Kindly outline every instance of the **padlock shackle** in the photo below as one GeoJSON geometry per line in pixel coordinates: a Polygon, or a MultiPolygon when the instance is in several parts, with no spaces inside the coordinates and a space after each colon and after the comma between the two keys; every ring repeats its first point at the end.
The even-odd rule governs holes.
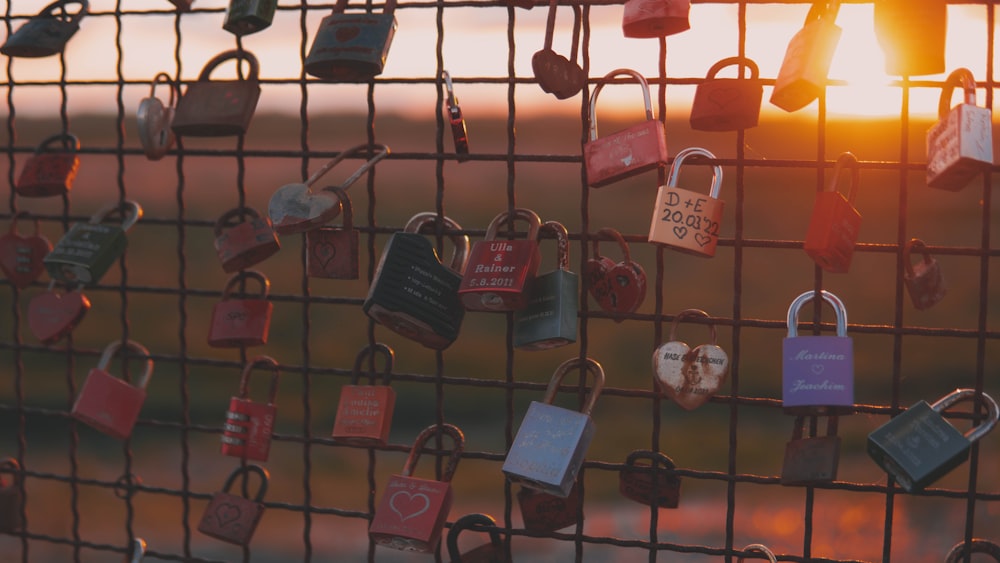
{"type": "MultiPolygon", "coordinates": [[[[805,415],[796,415],[793,430],[793,440],[802,439],[805,433],[805,415]]],[[[839,416],[835,415],[831,415],[827,417],[826,436],[836,436],[838,431],[839,423],[839,416]]]]}
{"type": "Polygon", "coordinates": [[[832,0],[830,1],[814,1],[811,5],[804,22],[807,26],[811,22],[820,20],[828,16],[835,21],[839,11],[840,4],[839,0],[832,0]]]}
{"type": "MultiPolygon", "coordinates": [[[[992,430],[1000,417],[1000,410],[996,401],[989,395],[984,392],[980,394],[986,405],[988,412],[988,418],[985,423],[974,427],[964,434],[965,438],[972,442],[978,441],[980,439],[992,430]]],[[[959,388],[932,404],[931,409],[938,413],[941,413],[957,403],[962,401],[973,400],[977,394],[975,389],[967,388],[959,388]]]]}
{"type": "MultiPolygon", "coordinates": [[[[571,55],[568,61],[576,65],[581,28],[582,14],[580,6],[576,4],[569,5],[574,13],[574,25],[572,35],[571,55]]],[[[549,9],[547,16],[546,31],[543,46],[543,51],[552,51],[552,47],[557,8],[559,5],[559,0],[550,0],[549,9]]]]}
{"type": "MultiPolygon", "coordinates": [[[[145,365],[140,378],[134,386],[140,389],[146,389],[153,371],[153,361],[147,349],[139,343],[130,339],[125,341],[125,346],[128,350],[138,353],[135,355],[145,357],[145,365]]],[[[119,351],[123,344],[121,340],[116,340],[107,345],[99,359],[96,368],[107,372],[111,360],[119,351]]]]}
{"type": "MultiPolygon", "coordinates": [[[[846,307],[842,301],[834,294],[826,290],[820,290],[819,293],[823,300],[830,304],[833,308],[836,314],[836,329],[838,337],[847,337],[847,323],[848,325],[846,307]]],[[[793,338],[798,336],[797,332],[798,314],[803,304],[814,299],[816,295],[815,291],[811,290],[803,293],[794,299],[789,307],[787,315],[788,338],[793,338]]]]}
{"type": "Polygon", "coordinates": [[[374,156],[357,169],[352,175],[339,185],[341,189],[346,190],[352,185],[365,173],[378,162],[390,154],[389,146],[382,144],[376,143],[374,144],[359,144],[345,150],[329,161],[309,177],[305,182],[305,186],[310,186],[324,176],[327,172],[349,156],[367,151],[377,150],[374,156]]]}
{"type": "Polygon", "coordinates": [[[237,66],[240,60],[246,61],[249,64],[250,70],[248,77],[243,80],[257,81],[259,76],[259,64],[257,59],[251,52],[237,49],[232,49],[220,53],[207,62],[198,76],[197,81],[202,82],[209,81],[211,72],[220,64],[231,59],[237,59],[237,66]]]}
{"type": "Polygon", "coordinates": [[[463,516],[456,520],[449,531],[446,541],[448,554],[452,563],[462,563],[462,556],[458,546],[458,537],[461,532],[466,530],[479,531],[485,531],[490,535],[491,545],[502,550],[502,541],[495,519],[490,515],[479,513],[471,513],[463,516]]]}
{"type": "Polygon", "coordinates": [[[652,105],[648,83],[642,75],[634,70],[626,68],[620,68],[611,71],[599,80],[590,98],[589,121],[590,142],[595,141],[598,137],[596,113],[596,104],[598,95],[606,83],[612,79],[623,75],[630,76],[638,82],[642,88],[646,121],[653,121],[652,105]]]}
{"type": "MultiPolygon", "coordinates": [[[[394,359],[394,351],[388,346],[382,343],[377,342],[372,345],[367,346],[360,351],[356,356],[351,379],[349,384],[358,386],[361,374],[362,362],[367,358],[373,358],[376,353],[380,353],[385,357],[385,361],[383,373],[382,384],[388,386],[390,383],[390,375],[393,369],[394,359]]],[[[374,373],[371,373],[371,379],[374,379],[374,373]]]]}
{"type": "Polygon", "coordinates": [[[539,237],[542,231],[550,231],[555,235],[557,242],[557,269],[569,271],[569,236],[567,228],[559,222],[553,220],[544,222],[539,230],[539,237]]]}
{"type": "Polygon", "coordinates": [[[260,486],[253,500],[258,503],[262,502],[268,488],[269,476],[269,472],[264,468],[256,464],[247,464],[247,465],[236,468],[229,476],[225,482],[222,491],[228,493],[234,484],[237,477],[242,474],[248,475],[252,472],[257,474],[261,480],[260,486]]]}
{"type": "MultiPolygon", "coordinates": [[[[31,216],[30,212],[26,210],[20,210],[11,217],[11,222],[8,231],[11,235],[17,233],[17,223],[20,218],[26,218],[31,216]]],[[[40,232],[40,222],[38,216],[34,220],[34,235],[38,236],[40,232]]]]}
{"type": "Polygon", "coordinates": [[[489,223],[484,240],[491,241],[496,239],[496,234],[499,226],[513,216],[512,220],[517,220],[519,219],[527,221],[529,225],[529,230],[527,234],[527,240],[532,241],[537,241],[540,227],[542,222],[540,218],[534,211],[524,208],[514,208],[513,214],[506,211],[499,214],[489,223]]]}
{"type": "Polygon", "coordinates": [[[348,230],[353,230],[353,206],[349,197],[345,190],[338,186],[327,186],[321,190],[333,193],[337,198],[340,210],[339,213],[343,215],[342,224],[343,229],[348,230]]]}
{"type": "Polygon", "coordinates": [[[976,81],[974,75],[969,69],[963,67],[955,70],[950,73],[944,82],[939,100],[938,114],[939,120],[945,119],[952,108],[951,102],[953,93],[955,87],[961,87],[964,93],[964,104],[976,105],[976,81]]]}
{"type": "Polygon", "coordinates": [[[146,552],[147,544],[144,539],[137,537],[133,539],[130,555],[130,563],[141,563],[146,552]]]}
{"type": "Polygon", "coordinates": [[[261,366],[268,367],[272,373],[268,396],[268,404],[275,404],[277,395],[280,372],[278,362],[271,357],[264,355],[260,355],[253,358],[243,369],[241,375],[239,389],[239,398],[244,399],[249,399],[249,380],[251,372],[255,367],[261,366]]]}
{"type": "Polygon", "coordinates": [[[599,251],[599,242],[602,236],[608,237],[618,243],[623,255],[623,261],[626,263],[631,263],[630,247],[620,232],[615,229],[609,227],[605,227],[598,230],[595,236],[592,240],[592,249],[596,259],[600,259],[602,256],[599,251]]]}
{"type": "Polygon", "coordinates": [[[155,89],[158,83],[163,82],[166,84],[170,92],[169,101],[167,105],[168,108],[175,106],[176,86],[171,77],[166,72],[160,72],[155,75],[153,80],[151,81],[149,98],[155,98],[155,89]]]}
{"type": "Polygon", "coordinates": [[[464,433],[456,426],[446,423],[428,426],[417,436],[406,460],[401,475],[407,477],[411,477],[420,456],[420,451],[425,445],[426,441],[439,432],[445,433],[452,438],[454,445],[447,465],[442,474],[441,482],[450,482],[461,458],[461,454],[464,450],[464,433]]]}
{"type": "Polygon", "coordinates": [[[77,22],[85,15],[89,12],[89,4],[88,0],[57,0],[44,8],[38,15],[49,14],[51,17],[56,18],[55,9],[62,7],[62,15],[69,15],[69,21],[73,22],[77,22]],[[65,11],[65,7],[70,4],[78,4],[81,8],[76,13],[70,14],[65,11]]]}
{"type": "Polygon", "coordinates": [[[958,563],[964,560],[966,552],[966,546],[969,554],[976,553],[980,553],[989,555],[998,562],[1000,562],[1000,545],[984,539],[978,538],[973,538],[969,541],[968,546],[964,541],[957,544],[950,550],[946,557],[945,563],[958,563]]]}
{"type": "MultiPolygon", "coordinates": [[[[334,14],[346,12],[349,2],[348,0],[338,0],[333,9],[332,13],[334,14]]],[[[398,0],[386,0],[385,4],[384,4],[382,13],[387,14],[393,14],[398,0]]]]}
{"type": "MultiPolygon", "coordinates": [[[[667,187],[676,187],[679,177],[680,169],[684,160],[690,157],[699,157],[715,159],[715,155],[706,149],[698,147],[690,147],[682,150],[675,155],[669,173],[667,183],[667,187]]],[[[717,164],[712,164],[713,172],[712,183],[709,195],[714,199],[718,199],[721,192],[721,186],[723,174],[721,166],[717,164]]]]}
{"type": "Polygon", "coordinates": [[[594,360],[589,358],[582,359],[578,358],[572,358],[559,365],[550,380],[543,398],[543,403],[552,404],[561,382],[565,375],[574,367],[582,367],[594,375],[594,383],[583,407],[580,412],[586,415],[590,415],[603,388],[605,381],[605,375],[602,366],[594,360]]]}
{"type": "MultiPolygon", "coordinates": [[[[463,234],[456,234],[449,237],[453,244],[453,249],[449,268],[460,274],[464,272],[470,247],[470,241],[468,236],[463,234]]],[[[436,212],[422,212],[413,216],[405,225],[403,231],[411,233],[419,233],[426,224],[437,224],[439,217],[436,212]]],[[[445,229],[457,231],[463,230],[461,226],[451,219],[445,216],[441,216],[441,220],[445,229]]],[[[435,256],[440,260],[435,249],[435,256]]]]}
{"type": "Polygon", "coordinates": [[[248,270],[243,270],[233,275],[228,281],[224,288],[222,295],[222,301],[228,300],[236,287],[241,282],[248,279],[252,279],[258,282],[260,286],[260,293],[258,294],[260,299],[267,299],[269,292],[270,283],[267,277],[260,271],[250,269],[248,270]]]}
{"type": "Polygon", "coordinates": [[[455,94],[452,79],[450,73],[446,70],[441,69],[441,75],[445,82],[446,92],[446,100],[449,107],[454,105],[457,106],[458,100],[455,94]]]}
{"type": "Polygon", "coordinates": [[[251,207],[236,207],[227,211],[218,218],[214,225],[214,234],[217,238],[221,236],[225,228],[234,227],[238,223],[246,222],[244,221],[237,222],[232,220],[238,217],[241,218],[249,217],[252,219],[260,219],[260,213],[251,207]]]}
{"type": "MultiPolygon", "coordinates": [[[[678,325],[682,318],[692,318],[699,317],[710,318],[709,314],[703,310],[691,308],[683,310],[676,315],[671,325],[671,329],[669,339],[671,341],[676,341],[676,333],[678,325]]],[[[710,323],[709,326],[708,324],[712,345],[717,345],[717,333],[715,325],[710,323]]]]}
{"type": "Polygon", "coordinates": [[[747,554],[756,552],[764,554],[768,559],[770,563],[778,563],[775,554],[767,547],[762,544],[750,544],[744,547],[742,551],[744,555],[740,556],[737,563],[743,563],[746,555],[747,554]]]}
{"type": "Polygon", "coordinates": [[[851,183],[848,194],[847,201],[853,208],[860,183],[860,172],[857,159],[853,153],[849,152],[844,152],[839,155],[834,167],[833,173],[827,184],[825,191],[830,192],[836,192],[838,183],[844,168],[847,167],[851,170],[851,183]]]}
{"type": "Polygon", "coordinates": [[[673,460],[661,452],[649,450],[634,450],[626,457],[625,465],[635,467],[637,461],[644,459],[651,461],[651,467],[659,467],[661,464],[665,469],[670,470],[676,469],[676,465],[673,460]]]}
{"type": "Polygon", "coordinates": [[[143,215],[143,209],[137,202],[130,200],[123,200],[123,201],[111,204],[101,209],[93,215],[89,221],[90,224],[101,224],[105,218],[115,212],[121,213],[123,218],[121,227],[124,232],[128,232],[143,215]],[[126,215],[126,211],[131,212],[126,215]]]}
{"type": "MultiPolygon", "coordinates": [[[[756,80],[759,76],[759,70],[757,64],[752,60],[746,57],[739,56],[735,56],[722,59],[715,63],[709,70],[706,75],[706,80],[710,80],[715,78],[717,73],[724,68],[731,65],[738,65],[742,64],[745,69],[750,71],[750,75],[749,80],[756,80]]],[[[743,79],[743,73],[739,73],[738,78],[743,79]]]]}
{"type": "Polygon", "coordinates": [[[62,143],[64,150],[58,152],[69,152],[73,153],[78,152],[81,146],[78,137],[71,133],[67,132],[63,132],[49,136],[40,143],[36,149],[34,154],[40,154],[44,152],[50,151],[49,146],[57,141],[64,141],[62,143]]]}
{"type": "Polygon", "coordinates": [[[924,264],[930,265],[933,261],[925,244],[921,239],[916,238],[913,238],[904,245],[902,258],[903,258],[905,274],[908,279],[912,279],[916,277],[912,262],[911,255],[912,251],[916,250],[922,254],[924,264]]]}

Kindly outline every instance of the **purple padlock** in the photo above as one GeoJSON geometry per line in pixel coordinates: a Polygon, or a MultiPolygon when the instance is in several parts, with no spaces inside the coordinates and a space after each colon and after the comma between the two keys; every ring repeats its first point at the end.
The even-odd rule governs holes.
{"type": "Polygon", "coordinates": [[[830,414],[850,412],[854,401],[854,384],[853,341],[847,334],[847,319],[846,308],[840,298],[825,290],[821,290],[818,295],[833,307],[836,314],[836,336],[797,336],[798,313],[802,305],[816,297],[816,292],[808,291],[798,296],[790,305],[787,316],[788,333],[783,342],[783,371],[782,394],[783,406],[786,413],[799,414],[830,414]]]}

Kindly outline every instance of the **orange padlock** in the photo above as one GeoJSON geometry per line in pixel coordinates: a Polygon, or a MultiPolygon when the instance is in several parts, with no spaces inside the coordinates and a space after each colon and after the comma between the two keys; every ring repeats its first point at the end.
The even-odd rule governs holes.
{"type": "Polygon", "coordinates": [[[676,187],[681,165],[686,158],[693,156],[715,158],[713,154],[705,149],[696,147],[690,147],[679,152],[674,158],[666,185],[660,185],[648,237],[649,242],[664,244],[680,251],[698,256],[713,257],[717,245],[724,204],[718,197],[721,189],[722,171],[720,165],[713,165],[712,187],[707,197],[700,193],[676,187]]]}
{"type": "Polygon", "coordinates": [[[759,70],[755,62],[745,57],[729,57],[719,61],[710,68],[704,81],[697,86],[691,108],[689,123],[693,129],[707,131],[731,131],[756,127],[758,123],[763,90],[762,82],[758,77],[759,70]],[[724,68],[733,64],[749,71],[749,78],[716,78],[716,74],[724,68]]]}
{"type": "Polygon", "coordinates": [[[841,28],[835,23],[839,8],[839,0],[814,2],[807,15],[804,26],[790,40],[777,76],[769,103],[789,112],[793,112],[803,108],[816,99],[824,90],[831,62],[842,32],[841,28]]]}
{"type": "Polygon", "coordinates": [[[60,133],[46,138],[36,149],[35,153],[27,160],[15,186],[15,190],[19,196],[32,198],[56,196],[67,194],[71,189],[77,174],[80,163],[79,155],[80,145],[79,139],[75,135],[68,133],[60,133]],[[51,146],[61,140],[61,148],[56,149],[51,146]]]}
{"type": "Polygon", "coordinates": [[[849,269],[861,222],[861,215],[854,206],[860,177],[857,159],[851,152],[844,152],[839,157],[825,191],[818,192],[804,243],[804,250],[823,270],[833,273],[846,273],[849,269]],[[848,197],[844,197],[837,189],[838,180],[845,166],[851,170],[851,185],[848,197]]]}

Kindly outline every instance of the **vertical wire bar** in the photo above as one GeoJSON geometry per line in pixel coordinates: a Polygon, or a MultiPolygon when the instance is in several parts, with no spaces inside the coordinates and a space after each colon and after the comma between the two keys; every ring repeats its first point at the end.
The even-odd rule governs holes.
{"type": "MultiPolygon", "coordinates": [[[[367,106],[366,129],[367,140],[369,145],[375,145],[375,120],[376,110],[374,101],[375,81],[371,80],[368,85],[367,92],[367,106]]],[[[376,207],[375,167],[369,171],[367,178],[367,185],[369,197],[369,224],[374,227],[376,207]]],[[[373,517],[375,510],[375,500],[374,496],[375,486],[375,465],[376,457],[373,450],[369,448],[369,456],[368,473],[370,486],[369,503],[369,512],[373,517]]],[[[368,562],[375,562],[375,544],[369,535],[368,562]]],[[[374,322],[370,320],[369,325],[370,342],[373,340],[374,322]]],[[[374,253],[374,228],[370,240],[370,253],[374,253]]],[[[370,262],[370,272],[372,271],[370,262]]]]}
{"type": "MultiPolygon", "coordinates": [[[[515,31],[517,7],[508,1],[506,30],[507,48],[506,75],[507,83],[507,110],[505,129],[506,140],[505,161],[507,181],[509,186],[514,175],[514,157],[516,142],[514,103],[516,87],[515,56],[516,52],[515,31]]],[[[514,388],[515,378],[508,362],[504,375],[504,409],[504,451],[508,452],[513,442],[514,410],[514,388]]],[[[512,484],[505,477],[502,484],[504,496],[503,523],[505,528],[512,528],[512,484]]],[[[509,554],[513,554],[513,536],[508,534],[504,539],[504,551],[509,554]]]]}

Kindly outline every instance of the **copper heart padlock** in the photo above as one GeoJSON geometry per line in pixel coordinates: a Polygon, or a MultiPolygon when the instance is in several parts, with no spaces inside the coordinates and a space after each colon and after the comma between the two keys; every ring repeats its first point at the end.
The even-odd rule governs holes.
{"type": "Polygon", "coordinates": [[[54,290],[55,280],[53,280],[46,291],[36,296],[29,302],[28,313],[28,325],[30,330],[42,344],[49,345],[58,341],[69,334],[83,319],[92,304],[79,288],[70,290],[60,294],[54,290]]]}
{"type": "Polygon", "coordinates": [[[672,400],[686,410],[693,410],[702,405],[723,386],[728,373],[729,361],[726,352],[716,344],[717,334],[714,324],[709,324],[711,343],[698,345],[692,349],[684,342],[676,341],[676,332],[679,321],[684,318],[699,317],[709,318],[707,312],[697,309],[687,309],[680,312],[675,318],[671,327],[670,341],[661,345],[654,351],[652,360],[655,379],[661,391],[672,400]]]}
{"type": "MultiPolygon", "coordinates": [[[[589,292],[599,304],[602,309],[614,315],[634,312],[643,302],[646,292],[646,275],[641,265],[631,260],[629,245],[617,230],[610,228],[602,228],[597,233],[592,243],[595,257],[588,260],[584,268],[584,274],[589,292]],[[610,259],[601,255],[599,251],[599,241],[602,236],[610,238],[618,243],[624,256],[622,261],[615,263],[610,259]]],[[[624,318],[616,317],[614,322],[622,322],[624,318]]]]}
{"type": "Polygon", "coordinates": [[[39,233],[39,221],[35,220],[34,235],[21,236],[17,231],[17,224],[18,218],[28,216],[24,211],[14,214],[8,233],[0,237],[0,267],[9,281],[19,289],[24,289],[37,279],[45,268],[43,260],[53,247],[50,241],[39,233]]]}

